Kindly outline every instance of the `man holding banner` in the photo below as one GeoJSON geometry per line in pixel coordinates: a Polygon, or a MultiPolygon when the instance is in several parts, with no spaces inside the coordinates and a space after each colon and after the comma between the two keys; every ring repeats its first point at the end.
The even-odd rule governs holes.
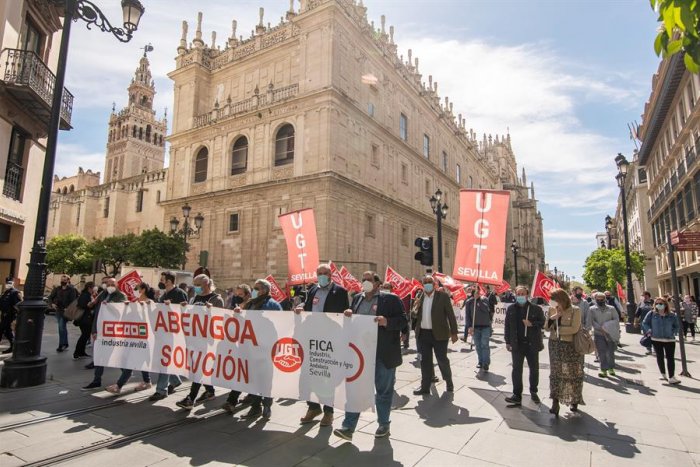
{"type": "MultiPolygon", "coordinates": [[[[363,292],[355,296],[350,309],[345,310],[345,316],[349,318],[354,314],[365,315],[375,315],[378,326],[378,331],[376,348],[375,379],[375,403],[378,420],[378,427],[375,433],[375,438],[386,437],[390,435],[390,417],[395,381],[396,368],[402,364],[401,345],[401,330],[407,325],[407,321],[402,304],[398,296],[392,293],[379,294],[379,288],[382,283],[380,278],[374,271],[368,271],[363,274],[362,286],[363,292]]],[[[341,428],[333,431],[335,435],[346,440],[351,440],[359,419],[360,414],[356,412],[346,412],[341,428]]]]}
{"type": "MultiPolygon", "coordinates": [[[[303,307],[300,305],[295,308],[295,313],[300,313],[301,311],[335,313],[342,313],[349,308],[348,292],[342,287],[331,280],[331,266],[328,264],[319,264],[316,270],[318,282],[309,289],[305,303],[303,307]]],[[[323,427],[332,425],[334,412],[333,407],[324,405],[322,411],[320,404],[315,402],[307,402],[308,408],[307,413],[300,420],[301,424],[309,423],[322,413],[324,414],[319,425],[323,427]]]]}

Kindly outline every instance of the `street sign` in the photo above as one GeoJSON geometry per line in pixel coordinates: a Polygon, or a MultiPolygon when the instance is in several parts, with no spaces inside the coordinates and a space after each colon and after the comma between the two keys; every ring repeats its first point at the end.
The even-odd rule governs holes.
{"type": "Polygon", "coordinates": [[[700,232],[694,232],[688,231],[684,232],[673,231],[671,234],[671,243],[676,251],[700,251],[700,232]]]}

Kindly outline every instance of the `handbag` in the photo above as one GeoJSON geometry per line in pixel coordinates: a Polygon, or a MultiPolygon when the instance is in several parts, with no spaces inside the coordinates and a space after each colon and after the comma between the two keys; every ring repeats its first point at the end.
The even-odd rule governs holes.
{"type": "Polygon", "coordinates": [[[647,347],[647,348],[652,346],[652,333],[649,329],[639,341],[642,346],[647,347]]]}
{"type": "Polygon", "coordinates": [[[78,300],[77,298],[68,305],[65,309],[63,313],[64,318],[69,321],[74,320],[72,321],[78,320],[83,316],[84,310],[78,307],[78,300]]]}
{"type": "Polygon", "coordinates": [[[593,353],[595,350],[595,345],[589,331],[582,327],[574,336],[573,342],[575,351],[580,354],[584,355],[593,353]]]}

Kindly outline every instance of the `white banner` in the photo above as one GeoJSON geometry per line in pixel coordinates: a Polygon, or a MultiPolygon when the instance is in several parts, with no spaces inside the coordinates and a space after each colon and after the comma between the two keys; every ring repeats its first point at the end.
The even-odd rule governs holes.
{"type": "MultiPolygon", "coordinates": [[[[506,312],[507,308],[513,303],[507,303],[499,302],[496,306],[494,315],[492,323],[494,329],[499,328],[504,330],[505,324],[506,312]]],[[[539,306],[543,309],[545,318],[548,316],[549,306],[543,306],[539,306]]]]}
{"type": "Polygon", "coordinates": [[[244,311],[238,315],[226,309],[191,306],[131,303],[127,304],[103,304],[100,310],[94,352],[94,365],[180,375],[195,381],[258,395],[317,402],[351,412],[359,412],[374,406],[374,381],[377,334],[377,326],[373,316],[355,316],[349,318],[333,313],[302,313],[298,315],[288,311],[244,311]]]}

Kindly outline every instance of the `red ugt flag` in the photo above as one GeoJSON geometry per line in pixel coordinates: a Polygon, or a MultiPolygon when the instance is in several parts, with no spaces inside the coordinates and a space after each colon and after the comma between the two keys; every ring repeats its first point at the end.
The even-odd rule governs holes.
{"type": "Polygon", "coordinates": [[[627,301],[626,293],[625,293],[623,288],[619,282],[616,282],[617,292],[617,294],[619,299],[622,303],[626,303],[627,301]]]}
{"type": "Polygon", "coordinates": [[[270,296],[276,301],[280,303],[285,300],[286,300],[287,296],[286,294],[279,286],[272,275],[268,275],[265,279],[271,284],[270,296]]]}
{"type": "Polygon", "coordinates": [[[345,286],[344,280],[338,269],[332,261],[330,262],[331,274],[331,280],[337,285],[347,289],[345,286]]]}
{"type": "Polygon", "coordinates": [[[548,303],[550,300],[550,292],[556,288],[553,280],[549,278],[537,269],[533,284],[532,291],[532,297],[539,297],[544,298],[548,303]]]}
{"type": "Polygon", "coordinates": [[[141,275],[138,270],[134,270],[129,273],[121,278],[117,282],[117,286],[120,291],[125,294],[127,298],[130,302],[134,302],[138,300],[139,296],[137,292],[138,285],[142,282],[141,275]]]}
{"type": "Polygon", "coordinates": [[[342,266],[339,272],[343,280],[344,286],[345,289],[350,292],[359,292],[362,290],[360,282],[347,270],[345,266],[342,266]]]}
{"type": "Polygon", "coordinates": [[[414,285],[411,280],[407,280],[395,271],[389,266],[387,266],[384,280],[392,284],[392,292],[398,296],[403,299],[403,298],[411,293],[414,287],[414,285]]]}

